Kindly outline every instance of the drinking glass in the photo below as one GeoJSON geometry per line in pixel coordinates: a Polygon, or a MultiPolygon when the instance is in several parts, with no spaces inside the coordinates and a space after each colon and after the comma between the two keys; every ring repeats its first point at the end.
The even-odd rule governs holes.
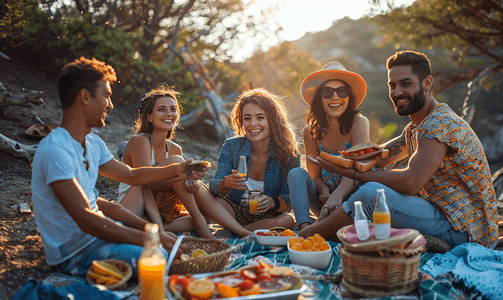
{"type": "Polygon", "coordinates": [[[247,167],[246,160],[246,156],[240,156],[238,165],[237,169],[237,173],[241,176],[245,177],[246,179],[247,173],[247,167]]]}

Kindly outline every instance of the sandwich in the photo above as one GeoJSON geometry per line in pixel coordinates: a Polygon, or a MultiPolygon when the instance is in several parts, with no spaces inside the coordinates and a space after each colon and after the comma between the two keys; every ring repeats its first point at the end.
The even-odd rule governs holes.
{"type": "Polygon", "coordinates": [[[376,143],[375,143],[369,142],[371,143],[361,143],[352,147],[349,149],[345,151],[340,151],[341,154],[345,157],[357,159],[357,157],[379,151],[380,149],[376,143]]]}
{"type": "Polygon", "coordinates": [[[364,172],[374,167],[377,161],[377,156],[385,159],[388,155],[389,151],[386,149],[380,149],[376,143],[361,143],[345,151],[340,151],[341,156],[332,155],[327,152],[322,151],[319,156],[325,160],[343,167],[347,168],[351,168],[353,167],[360,172],[364,172]]]}

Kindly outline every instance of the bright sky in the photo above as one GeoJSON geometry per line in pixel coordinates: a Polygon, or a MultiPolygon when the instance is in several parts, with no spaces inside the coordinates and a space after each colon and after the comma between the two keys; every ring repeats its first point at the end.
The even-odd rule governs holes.
{"type": "MultiPolygon", "coordinates": [[[[354,20],[358,19],[368,14],[370,8],[368,0],[248,0],[247,3],[253,1],[246,13],[259,16],[261,10],[266,10],[271,7],[278,7],[275,13],[276,20],[283,28],[282,39],[288,41],[300,39],[306,32],[316,32],[328,29],[332,25],[333,21],[341,19],[346,16],[354,20]]],[[[239,60],[251,56],[253,52],[252,47],[242,47],[247,50],[241,51],[235,59],[239,60]]],[[[270,47],[276,45],[279,41],[270,39],[270,40],[260,42],[264,51],[270,47]]],[[[395,6],[409,5],[415,0],[394,0],[395,6]]]]}

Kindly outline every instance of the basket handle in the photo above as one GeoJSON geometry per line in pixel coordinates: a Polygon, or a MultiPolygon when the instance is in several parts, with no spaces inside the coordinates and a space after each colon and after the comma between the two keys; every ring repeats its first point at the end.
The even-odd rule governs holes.
{"type": "Polygon", "coordinates": [[[172,263],[181,244],[182,240],[187,236],[184,235],[182,235],[178,237],[174,245],[173,246],[166,264],[166,275],[169,274],[169,270],[172,263]]]}

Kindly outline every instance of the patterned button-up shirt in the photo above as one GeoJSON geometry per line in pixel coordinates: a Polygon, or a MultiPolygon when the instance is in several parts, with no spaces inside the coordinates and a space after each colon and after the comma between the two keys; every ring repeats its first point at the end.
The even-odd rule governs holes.
{"type": "Polygon", "coordinates": [[[449,148],[446,156],[441,166],[418,195],[434,204],[448,219],[452,227],[456,230],[468,232],[471,242],[476,242],[492,249],[497,243],[498,234],[497,219],[498,219],[494,188],[491,181],[491,175],[483,147],[476,134],[468,124],[451,110],[446,104],[441,103],[435,106],[432,111],[417,127],[411,122],[405,130],[408,152],[410,156],[418,146],[418,141],[423,138],[435,139],[446,144],[449,148]]]}

